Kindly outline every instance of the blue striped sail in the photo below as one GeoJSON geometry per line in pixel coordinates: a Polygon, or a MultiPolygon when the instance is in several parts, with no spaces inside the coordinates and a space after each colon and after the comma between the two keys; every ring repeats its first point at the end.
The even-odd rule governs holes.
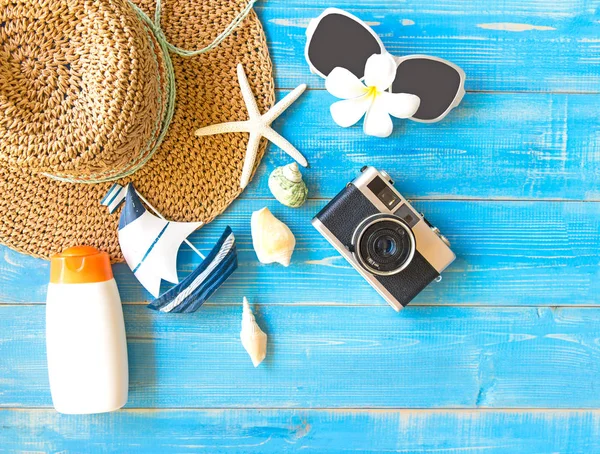
{"type": "Polygon", "coordinates": [[[231,274],[237,267],[237,253],[234,236],[229,226],[208,257],[188,276],[180,283],[177,274],[176,264],[179,248],[191,233],[201,226],[202,222],[174,222],[158,217],[146,210],[132,184],[123,187],[115,183],[101,202],[112,214],[124,200],[125,204],[120,217],[118,231],[119,242],[125,260],[137,279],[157,299],[148,307],[165,312],[192,312],[198,309],[231,274]],[[177,285],[160,296],[160,288],[162,279],[177,285]]]}
{"type": "Polygon", "coordinates": [[[107,206],[110,214],[112,214],[121,204],[124,200],[126,196],[128,190],[128,186],[124,187],[117,183],[114,183],[111,187],[105,196],[101,201],[101,205],[107,206]]]}

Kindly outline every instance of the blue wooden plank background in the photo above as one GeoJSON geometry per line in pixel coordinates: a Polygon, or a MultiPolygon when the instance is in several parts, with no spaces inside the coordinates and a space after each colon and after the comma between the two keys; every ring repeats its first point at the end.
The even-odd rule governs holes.
{"type": "MultiPolygon", "coordinates": [[[[257,308],[257,319],[269,335],[269,355],[261,367],[254,369],[239,341],[240,304],[209,304],[196,314],[165,316],[154,313],[139,305],[125,307],[131,371],[130,408],[473,408],[594,408],[600,406],[600,397],[596,391],[600,380],[600,350],[597,344],[600,313],[596,308],[446,307],[409,307],[400,315],[384,306],[306,305],[264,305],[257,308]]],[[[0,344],[0,355],[8,366],[1,369],[0,394],[8,407],[51,407],[44,352],[44,306],[16,306],[0,307],[0,331],[11,337],[0,344]]]]}
{"type": "Polygon", "coordinates": [[[467,452],[508,452],[512,454],[525,454],[547,452],[591,453],[600,451],[599,433],[600,415],[597,411],[467,411],[389,410],[367,411],[345,410],[326,411],[281,409],[260,411],[236,410],[126,410],[115,414],[86,417],[74,422],[72,417],[61,416],[52,411],[37,410],[0,412],[0,422],[6,434],[5,451],[26,450],[30,452],[123,452],[145,454],[152,452],[206,453],[225,452],[261,453],[326,452],[416,452],[415,445],[422,452],[462,453],[467,452]]]}
{"type": "MultiPolygon", "coordinates": [[[[290,210],[273,201],[266,183],[270,170],[289,161],[279,149],[271,147],[248,190],[216,221],[191,237],[200,248],[208,251],[226,224],[232,226],[240,242],[240,268],[199,313],[187,316],[160,316],[144,308],[148,296],[122,264],[114,268],[125,307],[131,375],[129,404],[125,410],[107,415],[72,417],[58,415],[52,410],[45,365],[44,306],[48,264],[0,246],[0,452],[296,452],[392,451],[475,452],[599,452],[600,317],[600,0],[418,0],[336,0],[329,4],[311,0],[265,0],[255,6],[269,39],[279,97],[300,83],[309,83],[309,90],[274,126],[307,155],[312,166],[305,174],[312,198],[302,209],[290,210]],[[334,99],[323,90],[324,82],[310,73],[302,57],[307,23],[327,6],[344,7],[370,23],[393,54],[426,53],[450,59],[466,69],[468,92],[462,105],[440,124],[398,123],[390,139],[366,138],[358,126],[344,131],[333,124],[327,109],[334,99]],[[448,236],[458,257],[440,283],[431,285],[400,315],[391,310],[310,225],[310,218],[366,164],[380,166],[395,177],[398,188],[448,236]],[[266,205],[293,229],[298,242],[291,267],[260,265],[252,249],[249,224],[251,212],[266,205]],[[269,354],[264,364],[254,370],[238,339],[242,295],[256,303],[257,318],[269,335],[269,354]]],[[[182,275],[198,264],[190,248],[182,247],[178,262],[182,275]]]]}

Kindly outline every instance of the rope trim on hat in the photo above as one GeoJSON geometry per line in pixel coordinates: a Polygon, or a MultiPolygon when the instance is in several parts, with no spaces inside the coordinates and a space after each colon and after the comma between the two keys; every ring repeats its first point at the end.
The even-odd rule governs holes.
{"type": "MultiPolygon", "coordinates": [[[[93,184],[117,180],[132,175],[149,161],[158,149],[166,134],[174,114],[176,93],[175,74],[169,52],[185,57],[192,57],[205,53],[214,49],[224,40],[240,25],[250,12],[257,0],[250,0],[246,6],[223,31],[206,47],[196,50],[188,50],[180,48],[169,43],[160,25],[162,10],[161,0],[156,0],[156,7],[154,21],[150,19],[146,13],[130,0],[128,1],[140,19],[149,26],[160,47],[165,63],[167,79],[167,95],[166,108],[162,119],[160,132],[157,138],[152,137],[148,145],[141,150],[140,154],[131,166],[120,172],[107,175],[109,172],[98,173],[85,177],[63,174],[59,175],[44,173],[42,175],[61,182],[93,184]]],[[[153,52],[154,57],[158,65],[158,60],[153,52]]],[[[160,90],[159,97],[163,97],[160,90]]]]}
{"type": "Polygon", "coordinates": [[[161,0],[156,0],[156,6],[154,23],[160,32],[164,41],[171,52],[172,52],[183,57],[190,57],[199,55],[209,51],[215,48],[233,32],[247,16],[252,9],[257,0],[250,0],[246,6],[223,31],[206,47],[196,50],[187,50],[170,44],[166,38],[160,24],[161,20],[162,8],[161,0]]]}

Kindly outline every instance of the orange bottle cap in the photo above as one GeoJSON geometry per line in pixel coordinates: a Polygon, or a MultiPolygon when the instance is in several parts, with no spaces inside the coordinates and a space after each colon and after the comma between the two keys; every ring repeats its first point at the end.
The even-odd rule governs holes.
{"type": "Polygon", "coordinates": [[[50,283],[67,283],[65,284],[102,282],[112,279],[113,275],[109,257],[106,252],[101,252],[94,247],[86,246],[75,246],[67,249],[61,253],[51,257],[50,274],[50,283]]]}

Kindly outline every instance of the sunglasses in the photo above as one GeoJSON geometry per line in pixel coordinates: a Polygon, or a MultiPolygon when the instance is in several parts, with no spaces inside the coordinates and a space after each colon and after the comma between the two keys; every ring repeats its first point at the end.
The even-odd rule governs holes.
{"type": "MultiPolygon", "coordinates": [[[[328,8],[317,18],[311,21],[307,30],[307,43],[305,49],[305,57],[312,72],[324,78],[336,67],[346,68],[361,80],[364,76],[365,66],[368,58],[374,54],[381,54],[387,52],[379,36],[364,22],[346,11],[334,8],[328,8]]],[[[463,98],[465,92],[464,88],[465,74],[463,70],[451,62],[436,57],[424,55],[411,55],[402,57],[394,57],[397,65],[396,76],[390,89],[391,93],[405,93],[417,95],[421,99],[419,108],[411,119],[421,122],[437,122],[444,118],[463,98]]]]}

